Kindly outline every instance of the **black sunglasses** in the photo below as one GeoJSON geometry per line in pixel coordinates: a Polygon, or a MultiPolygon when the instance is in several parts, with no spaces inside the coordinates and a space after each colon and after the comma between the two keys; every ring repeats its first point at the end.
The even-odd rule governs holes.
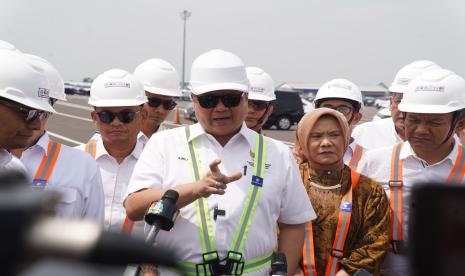
{"type": "Polygon", "coordinates": [[[168,100],[163,100],[156,98],[150,98],[149,96],[148,101],[148,105],[155,108],[160,106],[162,104],[165,110],[172,110],[176,107],[177,103],[173,100],[172,99],[168,100]]]}
{"type": "Polygon", "coordinates": [[[226,107],[230,108],[235,107],[239,105],[241,101],[241,97],[242,97],[244,93],[242,92],[243,93],[238,93],[220,94],[216,95],[214,94],[197,96],[198,100],[199,103],[202,108],[215,108],[221,99],[222,104],[226,107]]]}
{"type": "Polygon", "coordinates": [[[140,112],[141,111],[123,111],[116,113],[108,111],[100,111],[102,112],[97,112],[97,114],[101,122],[108,124],[112,122],[115,118],[116,117],[118,118],[120,122],[127,124],[127,123],[131,123],[134,119],[136,114],[140,112]]]}
{"type": "Polygon", "coordinates": [[[337,111],[343,114],[344,115],[348,116],[353,110],[353,108],[347,106],[341,105],[339,106],[322,106],[320,107],[324,107],[332,109],[337,111]]]}
{"type": "Polygon", "coordinates": [[[50,113],[45,111],[27,108],[14,103],[9,101],[0,100],[0,103],[6,106],[11,109],[16,111],[22,114],[23,117],[26,122],[31,122],[35,120],[35,119],[44,120],[49,117],[50,113]]]}
{"type": "Polygon", "coordinates": [[[248,104],[249,108],[252,108],[257,111],[261,111],[265,109],[269,106],[270,102],[257,100],[248,100],[248,104]]]}

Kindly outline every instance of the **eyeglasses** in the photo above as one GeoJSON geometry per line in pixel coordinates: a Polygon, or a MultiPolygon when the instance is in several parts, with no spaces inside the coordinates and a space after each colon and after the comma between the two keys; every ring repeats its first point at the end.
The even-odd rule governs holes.
{"type": "Polygon", "coordinates": [[[160,106],[162,104],[165,110],[172,110],[176,107],[177,103],[173,100],[163,100],[156,98],[150,98],[149,96],[148,101],[148,105],[155,108],[160,106]]]}
{"type": "Polygon", "coordinates": [[[261,111],[265,109],[269,106],[270,102],[257,100],[248,100],[248,104],[249,108],[252,108],[257,111],[261,111]]]}
{"type": "Polygon", "coordinates": [[[97,114],[101,122],[108,124],[112,122],[115,118],[116,117],[118,118],[120,122],[127,124],[127,123],[131,123],[134,119],[136,114],[140,112],[141,111],[123,111],[116,113],[108,111],[100,111],[102,112],[97,112],[97,114]]]}
{"type": "Polygon", "coordinates": [[[242,97],[244,93],[242,92],[240,93],[236,93],[222,94],[216,95],[214,94],[197,96],[198,100],[199,103],[202,108],[208,108],[208,109],[216,107],[220,100],[223,104],[226,107],[230,108],[235,107],[239,105],[241,101],[241,97],[242,97]]]}
{"type": "Polygon", "coordinates": [[[12,102],[8,101],[0,100],[0,103],[6,106],[11,109],[16,111],[22,114],[23,117],[26,122],[31,122],[35,120],[35,119],[44,120],[48,118],[50,114],[50,113],[45,111],[27,108],[21,106],[12,102]]]}
{"type": "Polygon", "coordinates": [[[332,109],[337,111],[343,114],[344,115],[350,115],[353,110],[353,108],[347,106],[342,105],[338,106],[322,106],[320,107],[324,107],[332,109]]]}

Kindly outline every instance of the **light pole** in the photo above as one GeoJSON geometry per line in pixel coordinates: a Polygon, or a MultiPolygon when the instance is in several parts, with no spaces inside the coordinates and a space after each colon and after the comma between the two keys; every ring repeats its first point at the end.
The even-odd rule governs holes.
{"type": "Polygon", "coordinates": [[[185,55],[186,49],[185,51],[186,39],[186,23],[187,19],[191,16],[191,12],[187,11],[189,10],[183,10],[180,15],[182,20],[184,21],[183,24],[183,42],[182,61],[182,88],[184,88],[186,87],[185,76],[185,55]]]}

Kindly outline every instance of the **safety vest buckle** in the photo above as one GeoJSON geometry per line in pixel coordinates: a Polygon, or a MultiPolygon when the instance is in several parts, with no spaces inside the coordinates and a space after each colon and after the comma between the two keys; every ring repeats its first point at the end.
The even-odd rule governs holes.
{"type": "Polygon", "coordinates": [[[335,257],[336,258],[341,258],[345,255],[344,254],[343,250],[339,250],[339,249],[332,248],[330,252],[331,256],[335,257]]]}
{"type": "Polygon", "coordinates": [[[389,180],[388,184],[390,188],[401,188],[403,185],[403,181],[401,180],[389,180]]]}
{"type": "Polygon", "coordinates": [[[227,275],[234,275],[239,276],[237,275],[242,275],[245,263],[242,260],[242,253],[234,251],[228,251],[227,257],[226,258],[225,271],[227,275]]]}
{"type": "Polygon", "coordinates": [[[405,253],[405,246],[404,241],[400,240],[391,240],[391,247],[393,251],[394,254],[398,254],[405,253]]]}

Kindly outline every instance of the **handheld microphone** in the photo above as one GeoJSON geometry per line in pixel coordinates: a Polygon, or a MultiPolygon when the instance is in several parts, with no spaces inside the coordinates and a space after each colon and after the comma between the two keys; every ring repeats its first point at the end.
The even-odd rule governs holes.
{"type": "Polygon", "coordinates": [[[146,213],[144,218],[147,224],[155,227],[165,231],[169,231],[173,226],[179,212],[176,206],[176,203],[179,197],[179,193],[174,190],[167,190],[163,195],[160,201],[156,201],[151,204],[146,213]]]}
{"type": "Polygon", "coordinates": [[[271,276],[276,275],[287,275],[287,263],[286,256],[284,253],[280,252],[274,252],[272,256],[271,265],[271,270],[270,274],[271,276]]]}

